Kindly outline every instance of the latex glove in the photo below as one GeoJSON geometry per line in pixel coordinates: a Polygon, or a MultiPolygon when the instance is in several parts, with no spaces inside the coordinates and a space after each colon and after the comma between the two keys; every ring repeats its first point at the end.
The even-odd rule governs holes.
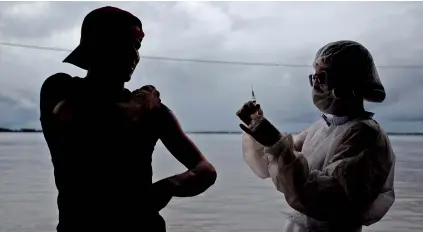
{"type": "Polygon", "coordinates": [[[264,113],[259,104],[256,104],[251,101],[247,101],[236,113],[236,114],[246,125],[250,125],[251,123],[251,115],[255,114],[262,115],[263,117],[264,113]]]}
{"type": "Polygon", "coordinates": [[[244,104],[235,114],[247,125],[240,124],[241,129],[245,132],[251,136],[259,143],[265,146],[273,146],[282,137],[279,131],[263,116],[263,112],[259,104],[255,104],[251,101],[244,104]]]}
{"type": "Polygon", "coordinates": [[[245,124],[240,124],[240,128],[246,133],[250,135],[252,137],[259,143],[263,145],[263,146],[270,147],[274,145],[278,142],[281,137],[281,134],[276,127],[273,126],[264,116],[256,114],[255,114],[251,116],[251,123],[249,126],[243,125],[245,124]]]}

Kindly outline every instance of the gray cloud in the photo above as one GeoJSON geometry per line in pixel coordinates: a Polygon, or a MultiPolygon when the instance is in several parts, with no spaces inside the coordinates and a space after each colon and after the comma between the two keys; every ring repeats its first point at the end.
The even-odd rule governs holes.
{"type": "MultiPolygon", "coordinates": [[[[147,55],[208,59],[235,60],[250,62],[277,62],[295,64],[311,64],[315,52],[327,42],[342,39],[356,40],[364,44],[372,53],[377,65],[419,65],[423,59],[422,31],[423,19],[423,4],[417,2],[175,2],[7,2],[1,2],[0,7],[0,41],[46,46],[73,48],[78,44],[80,25],[85,14],[97,7],[108,5],[121,7],[134,13],[142,20],[146,35],[140,53],[147,55]]],[[[232,129],[237,130],[239,122],[234,113],[246,101],[250,99],[250,84],[254,85],[255,92],[268,117],[284,130],[293,131],[304,128],[319,117],[319,113],[312,104],[308,76],[313,70],[309,68],[242,66],[161,61],[142,59],[128,88],[133,89],[146,84],[154,84],[161,92],[165,103],[175,112],[186,130],[208,129],[213,130],[232,129]]],[[[0,46],[0,126],[12,126],[17,127],[33,125],[38,127],[38,91],[44,79],[57,72],[66,72],[75,76],[84,76],[82,71],[60,61],[68,54],[64,52],[44,51],[0,46]]],[[[368,109],[374,111],[386,130],[423,130],[423,107],[418,100],[423,98],[423,69],[390,69],[382,68],[378,70],[389,95],[383,104],[369,104],[368,109]]]]}
{"type": "Polygon", "coordinates": [[[34,99],[33,96],[24,96],[21,94],[8,95],[4,93],[0,93],[0,109],[2,109],[0,116],[0,127],[5,126],[9,127],[16,128],[22,127],[29,128],[39,127],[37,122],[38,116],[37,102],[32,101],[28,99],[34,99]]]}

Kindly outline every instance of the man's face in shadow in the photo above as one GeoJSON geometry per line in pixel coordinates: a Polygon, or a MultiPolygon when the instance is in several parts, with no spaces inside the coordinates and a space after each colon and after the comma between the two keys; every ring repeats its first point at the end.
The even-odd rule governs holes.
{"type": "Polygon", "coordinates": [[[143,36],[141,29],[137,26],[133,26],[114,32],[110,32],[110,35],[102,39],[98,39],[94,42],[95,49],[93,63],[94,69],[102,69],[107,74],[108,78],[119,78],[112,81],[123,82],[128,82],[130,79],[140,59],[138,50],[140,49],[143,36]]]}

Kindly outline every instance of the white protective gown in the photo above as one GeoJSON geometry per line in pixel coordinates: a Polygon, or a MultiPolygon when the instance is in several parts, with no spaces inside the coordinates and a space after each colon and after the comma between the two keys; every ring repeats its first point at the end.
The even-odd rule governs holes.
{"type": "Polygon", "coordinates": [[[331,121],[322,119],[306,130],[295,136],[288,134],[284,135],[275,146],[265,148],[245,132],[242,139],[242,149],[245,160],[255,174],[263,179],[270,177],[278,191],[283,193],[288,204],[295,210],[288,220],[283,232],[358,232],[362,230],[362,225],[370,225],[380,220],[387,212],[395,200],[393,185],[394,179],[395,155],[391,147],[389,139],[378,123],[370,118],[350,120],[332,117],[331,121]],[[287,163],[283,158],[290,154],[297,156],[292,163],[287,163]]]}

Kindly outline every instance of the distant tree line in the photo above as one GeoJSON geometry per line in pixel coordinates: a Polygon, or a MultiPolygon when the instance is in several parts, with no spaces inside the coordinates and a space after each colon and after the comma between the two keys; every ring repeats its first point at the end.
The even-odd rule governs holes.
{"type": "Polygon", "coordinates": [[[41,132],[43,131],[39,129],[27,128],[15,129],[1,128],[0,126],[0,132],[41,132]]]}

